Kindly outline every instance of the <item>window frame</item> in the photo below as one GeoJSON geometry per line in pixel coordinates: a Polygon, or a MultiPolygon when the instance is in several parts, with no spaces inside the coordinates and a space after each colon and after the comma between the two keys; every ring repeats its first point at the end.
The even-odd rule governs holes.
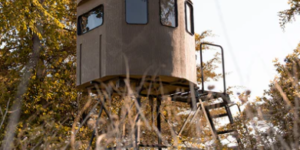
{"type": "Polygon", "coordinates": [[[185,22],[186,30],[189,34],[194,35],[194,11],[193,4],[191,2],[187,1],[185,3],[185,22]],[[190,16],[191,18],[190,17],[191,23],[191,31],[192,32],[188,31],[187,20],[188,22],[187,17],[187,7],[190,7],[190,11],[191,9],[190,14],[191,12],[190,16]]]}
{"type": "Polygon", "coordinates": [[[145,0],[147,1],[147,23],[129,23],[127,20],[127,0],[125,0],[125,22],[129,25],[145,25],[149,24],[149,0],[145,0]]]}
{"type": "Polygon", "coordinates": [[[97,28],[99,28],[99,27],[104,25],[104,19],[105,21],[104,16],[105,12],[104,11],[104,4],[101,4],[84,13],[79,16],[78,15],[77,22],[77,33],[78,35],[82,35],[85,34],[97,28]],[[86,32],[86,33],[82,33],[82,29],[81,24],[82,26],[81,21],[81,17],[87,14],[92,11],[98,9],[96,8],[100,7],[102,6],[103,10],[102,23],[102,24],[86,32]]]}
{"type": "Polygon", "coordinates": [[[175,1],[175,16],[176,14],[175,20],[176,26],[175,27],[171,26],[164,25],[162,21],[161,10],[162,12],[161,5],[161,1],[163,0],[158,1],[160,2],[159,5],[159,9],[160,13],[159,11],[160,17],[160,22],[162,26],[164,26],[172,28],[177,28],[178,26],[178,4],[177,0],[173,0],[175,1]]]}

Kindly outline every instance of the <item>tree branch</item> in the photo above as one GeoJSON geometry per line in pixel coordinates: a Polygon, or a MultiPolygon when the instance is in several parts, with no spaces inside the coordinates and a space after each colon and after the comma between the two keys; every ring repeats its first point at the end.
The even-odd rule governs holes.
{"type": "MultiPolygon", "coordinates": [[[[1,129],[7,115],[9,108],[10,100],[12,99],[9,99],[7,103],[6,110],[3,116],[2,121],[0,125],[0,129],[1,129]]],[[[1,112],[3,115],[2,111],[1,112]]]]}

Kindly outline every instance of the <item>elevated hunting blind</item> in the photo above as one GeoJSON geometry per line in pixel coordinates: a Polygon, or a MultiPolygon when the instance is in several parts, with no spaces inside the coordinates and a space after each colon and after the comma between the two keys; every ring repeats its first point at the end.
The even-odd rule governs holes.
{"type": "Polygon", "coordinates": [[[78,26],[77,49],[77,85],[79,89],[83,89],[91,85],[91,81],[103,82],[116,81],[121,78],[130,77],[132,81],[145,79],[161,81],[163,84],[165,94],[174,92],[177,87],[173,85],[185,85],[187,88],[190,82],[196,85],[196,71],[195,48],[193,17],[193,9],[192,2],[188,0],[78,0],[78,26]]]}
{"type": "MultiPolygon", "coordinates": [[[[202,110],[209,124],[213,136],[215,140],[219,140],[219,135],[228,134],[233,134],[236,138],[237,143],[241,144],[237,130],[235,129],[220,131],[216,128],[213,119],[224,117],[228,117],[230,125],[235,122],[230,110],[230,106],[238,106],[232,102],[226,91],[225,73],[223,49],[221,46],[208,43],[200,43],[200,67],[202,80],[200,88],[197,85],[197,75],[194,29],[194,21],[193,4],[191,0],[77,0],[78,23],[77,44],[77,88],[81,90],[90,89],[90,92],[97,91],[99,102],[101,106],[99,113],[98,120],[104,111],[109,119],[112,120],[111,112],[105,107],[107,101],[111,102],[114,94],[121,95],[130,89],[136,90],[135,94],[127,93],[129,98],[130,103],[134,103],[136,116],[134,121],[133,136],[127,137],[134,137],[133,143],[129,145],[117,143],[117,146],[110,149],[149,147],[154,147],[160,149],[169,147],[176,148],[171,145],[164,145],[161,133],[161,103],[166,97],[174,102],[187,103],[191,105],[191,111],[181,128],[179,132],[173,132],[180,138],[188,122],[193,123],[196,115],[202,110]],[[202,49],[204,45],[217,47],[221,49],[222,62],[223,92],[214,92],[204,86],[204,66],[202,49]],[[143,114],[140,110],[141,106],[141,97],[145,97],[151,106],[152,122],[154,122],[154,112],[156,112],[156,124],[155,128],[158,136],[158,144],[154,145],[143,145],[140,140],[140,119],[143,114]],[[224,109],[225,113],[216,115],[211,114],[211,109],[224,109]],[[153,104],[155,99],[156,105],[153,104]]],[[[125,124],[124,121],[131,109],[128,109],[119,124],[125,124]]],[[[93,142],[97,128],[95,127],[90,143],[90,147],[93,142]]],[[[120,97],[116,100],[123,100],[120,97]]],[[[117,128],[113,124],[112,128],[117,128]]],[[[115,137],[125,137],[119,135],[115,137]]],[[[123,129],[124,136],[126,133],[123,129]]]]}

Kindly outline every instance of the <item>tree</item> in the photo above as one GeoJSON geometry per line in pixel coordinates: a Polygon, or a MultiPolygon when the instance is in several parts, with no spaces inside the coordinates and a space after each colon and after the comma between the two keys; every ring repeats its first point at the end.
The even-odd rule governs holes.
{"type": "Polygon", "coordinates": [[[266,97],[259,99],[265,103],[261,106],[263,114],[269,114],[268,119],[272,124],[273,128],[278,128],[279,132],[274,129],[268,132],[276,136],[274,138],[277,144],[283,146],[292,148],[290,149],[296,148],[295,149],[299,148],[299,131],[300,125],[299,116],[300,112],[299,107],[299,75],[300,63],[299,59],[300,53],[300,43],[296,49],[295,49],[293,54],[288,55],[285,60],[285,64],[280,64],[277,59],[275,62],[275,66],[278,73],[280,77],[276,77],[271,85],[269,90],[265,91],[266,97]]]}
{"type": "MultiPolygon", "coordinates": [[[[272,82],[269,86],[269,90],[265,90],[263,97],[257,97],[255,101],[246,103],[245,109],[243,113],[241,118],[238,119],[239,123],[236,125],[241,127],[241,123],[245,123],[248,127],[252,134],[243,136],[243,141],[249,141],[250,138],[251,143],[247,142],[244,144],[249,148],[253,148],[258,149],[262,147],[266,149],[298,149],[300,141],[299,135],[300,123],[299,116],[300,112],[299,105],[299,87],[300,51],[300,43],[292,54],[288,55],[285,60],[285,63],[281,63],[276,59],[274,62],[278,75],[272,82]]],[[[237,127],[242,131],[244,130],[240,127],[237,127]]]]}
{"type": "MultiPolygon", "coordinates": [[[[300,112],[299,105],[299,69],[300,43],[291,55],[286,56],[285,63],[281,63],[275,58],[274,65],[278,74],[271,83],[268,90],[265,90],[263,97],[257,97],[255,102],[250,102],[246,104],[242,117],[239,121],[245,122],[253,133],[247,137],[252,141],[252,146],[248,144],[249,147],[260,148],[258,145],[267,149],[299,149],[300,140],[299,135],[300,122],[299,117],[300,112]]],[[[292,22],[294,17],[300,14],[300,1],[296,0],[289,0],[290,9],[279,12],[280,22],[281,27],[285,28],[286,23],[292,22]]]]}
{"type": "Polygon", "coordinates": [[[300,1],[298,0],[288,0],[288,4],[290,5],[290,9],[289,9],[282,11],[279,12],[280,21],[280,25],[283,29],[285,27],[286,23],[292,22],[294,18],[296,15],[300,15],[300,1]]]}
{"type": "Polygon", "coordinates": [[[78,108],[76,101],[75,76],[75,52],[76,28],[76,2],[71,0],[64,0],[60,1],[52,0],[47,1],[41,0],[26,0],[22,1],[8,0],[2,0],[0,3],[1,20],[0,21],[1,43],[0,56],[1,67],[0,76],[1,81],[0,104],[1,108],[9,108],[9,117],[3,118],[4,123],[0,130],[1,144],[3,149],[17,148],[22,149],[27,149],[43,145],[45,148],[54,147],[62,147],[64,141],[70,134],[68,132],[78,108]],[[9,99],[13,102],[8,106],[6,104],[9,99]]]}

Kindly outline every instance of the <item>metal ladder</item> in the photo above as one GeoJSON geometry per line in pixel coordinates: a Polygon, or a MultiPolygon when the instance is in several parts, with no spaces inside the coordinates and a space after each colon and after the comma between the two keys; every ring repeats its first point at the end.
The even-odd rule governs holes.
{"type": "MultiPolygon", "coordinates": [[[[209,43],[201,43],[200,46],[200,62],[202,78],[202,87],[201,91],[197,86],[193,87],[196,89],[191,89],[191,91],[187,92],[183,93],[178,93],[170,95],[172,97],[172,101],[182,102],[186,103],[190,103],[191,107],[191,109],[195,112],[193,116],[191,111],[191,113],[190,114],[180,130],[178,135],[180,136],[189,121],[191,122],[195,119],[195,115],[201,110],[202,110],[208,122],[213,136],[216,141],[220,141],[220,137],[218,136],[225,134],[232,134],[236,139],[238,145],[239,146],[232,149],[243,149],[241,140],[236,129],[227,130],[223,131],[217,131],[217,130],[214,123],[214,119],[220,118],[223,117],[228,117],[230,125],[234,125],[234,119],[231,112],[230,107],[234,106],[235,105],[237,106],[239,111],[242,112],[241,111],[238,105],[232,102],[231,101],[229,96],[226,91],[226,85],[224,57],[224,52],[222,46],[209,43]],[[222,61],[223,83],[223,93],[209,91],[205,91],[204,88],[204,73],[203,69],[204,67],[202,50],[204,45],[207,45],[220,48],[221,50],[222,61]],[[210,114],[210,110],[218,109],[220,108],[225,108],[226,112],[222,114],[214,115],[210,114]],[[204,105],[204,101],[205,103],[211,99],[222,99],[222,102],[208,105],[204,105]],[[196,105],[200,103],[200,106],[196,105]],[[192,118],[191,120],[189,119],[192,118]]],[[[247,129],[246,130],[248,133],[247,129]]]]}
{"type": "Polygon", "coordinates": [[[213,119],[224,117],[228,117],[230,124],[233,125],[234,123],[234,119],[231,112],[230,107],[235,105],[238,106],[239,112],[240,110],[239,106],[234,103],[232,103],[229,96],[226,91],[226,79],[225,75],[226,75],[225,71],[224,52],[223,47],[219,45],[208,43],[201,43],[200,46],[200,60],[202,84],[202,89],[200,93],[202,93],[199,97],[199,102],[205,115],[205,116],[208,121],[213,135],[216,140],[220,140],[219,135],[231,133],[233,133],[234,138],[235,137],[240,148],[242,144],[237,131],[236,129],[221,131],[217,131],[213,121],[213,119]],[[203,46],[205,46],[206,45],[220,48],[221,50],[222,62],[223,82],[223,93],[211,92],[210,90],[210,93],[211,97],[208,97],[208,92],[204,90],[204,74],[203,67],[204,69],[203,62],[203,46]],[[210,98],[215,99],[221,98],[223,102],[205,106],[203,102],[209,100],[210,98]],[[210,110],[217,109],[219,108],[225,108],[226,112],[226,113],[221,114],[217,115],[211,115],[210,110]]]}
{"type": "Polygon", "coordinates": [[[230,107],[235,105],[237,106],[239,106],[234,103],[228,104],[228,100],[224,100],[223,98],[223,102],[214,104],[208,105],[205,106],[201,98],[199,101],[204,114],[208,122],[213,136],[215,140],[220,141],[220,140],[219,136],[225,134],[229,134],[229,133],[234,137],[236,138],[238,146],[233,148],[236,149],[242,149],[242,143],[239,137],[238,132],[236,129],[226,130],[222,131],[218,131],[215,126],[213,119],[215,119],[223,117],[228,117],[230,124],[233,125],[234,123],[234,119],[231,112],[230,107]],[[226,112],[221,114],[215,115],[211,115],[210,110],[217,109],[221,108],[225,108],[226,112]]]}
{"type": "Polygon", "coordinates": [[[220,140],[219,136],[225,134],[231,134],[236,139],[238,146],[236,147],[230,147],[233,149],[243,149],[242,147],[242,143],[238,135],[238,133],[236,129],[227,130],[223,131],[219,131],[217,130],[213,121],[215,119],[223,117],[228,117],[229,121],[229,122],[232,126],[234,124],[234,120],[230,107],[235,106],[237,106],[239,111],[241,112],[239,106],[236,104],[231,102],[228,94],[213,92],[204,91],[200,90],[195,90],[195,95],[191,94],[191,92],[187,93],[179,93],[176,95],[172,95],[172,101],[178,102],[189,103],[190,103],[192,111],[191,111],[183,125],[178,133],[179,138],[180,137],[182,133],[186,128],[188,122],[193,122],[197,115],[199,111],[202,111],[205,117],[208,122],[213,138],[217,141],[221,141],[220,140]],[[226,112],[221,114],[216,115],[212,115],[209,110],[224,108],[226,112]],[[204,105],[206,104],[203,104],[211,99],[218,99],[218,98],[222,99],[222,102],[208,105],[204,105]],[[195,97],[197,107],[193,107],[191,101],[192,101],[191,97],[195,97]]]}

